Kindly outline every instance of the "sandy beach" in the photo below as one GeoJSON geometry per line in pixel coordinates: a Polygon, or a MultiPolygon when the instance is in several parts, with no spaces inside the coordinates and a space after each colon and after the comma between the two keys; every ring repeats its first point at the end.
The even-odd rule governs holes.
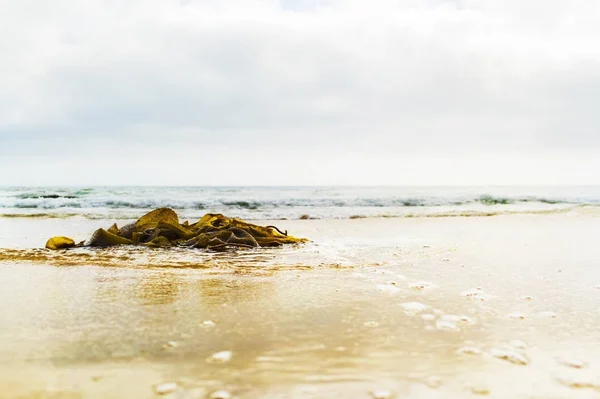
{"type": "Polygon", "coordinates": [[[494,398],[591,398],[600,395],[600,314],[596,308],[600,294],[598,214],[583,210],[561,214],[482,217],[275,221],[282,228],[313,241],[296,249],[244,251],[232,254],[208,254],[195,251],[137,250],[77,250],[68,254],[37,250],[51,234],[67,234],[83,240],[98,226],[110,225],[111,220],[4,218],[0,223],[0,248],[12,248],[0,251],[0,297],[0,398],[103,398],[130,397],[205,398],[228,394],[236,398],[437,398],[489,397],[494,398]]]}

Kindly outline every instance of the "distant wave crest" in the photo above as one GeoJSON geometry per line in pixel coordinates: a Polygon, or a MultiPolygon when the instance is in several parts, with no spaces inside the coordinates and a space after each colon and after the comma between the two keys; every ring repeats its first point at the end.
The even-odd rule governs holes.
{"type": "Polygon", "coordinates": [[[428,217],[487,216],[512,213],[561,212],[576,206],[600,206],[600,187],[580,195],[568,188],[557,190],[530,190],[531,194],[525,190],[497,188],[487,192],[473,188],[463,190],[450,188],[336,188],[242,187],[238,188],[216,187],[201,188],[187,187],[98,187],[88,188],[0,188],[0,217],[80,217],[92,219],[134,219],[151,208],[169,207],[192,219],[207,212],[218,212],[247,219],[353,219],[379,217],[428,217]]]}

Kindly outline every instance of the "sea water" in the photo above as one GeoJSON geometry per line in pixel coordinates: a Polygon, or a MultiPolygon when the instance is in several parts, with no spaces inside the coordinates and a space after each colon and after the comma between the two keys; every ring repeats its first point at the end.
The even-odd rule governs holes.
{"type": "Polygon", "coordinates": [[[315,218],[319,219],[346,218],[445,216],[485,216],[510,213],[560,212],[577,207],[600,207],[600,186],[526,187],[493,186],[489,187],[0,187],[0,217],[69,217],[76,216],[95,219],[135,219],[148,210],[159,207],[169,207],[174,209],[184,218],[195,219],[206,213],[219,213],[250,220],[315,218]]]}

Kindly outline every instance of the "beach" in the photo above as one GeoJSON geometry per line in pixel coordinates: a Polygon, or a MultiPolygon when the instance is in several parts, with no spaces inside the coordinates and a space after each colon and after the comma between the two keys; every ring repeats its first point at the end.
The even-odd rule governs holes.
{"type": "Polygon", "coordinates": [[[257,220],[257,224],[272,224],[312,241],[298,247],[213,254],[198,251],[138,249],[78,250],[68,253],[39,250],[50,235],[67,235],[82,241],[97,228],[125,220],[77,218],[4,218],[0,220],[0,282],[0,398],[105,398],[120,397],[217,398],[227,394],[237,398],[461,398],[465,397],[516,398],[592,398],[600,395],[600,313],[597,308],[600,291],[598,231],[600,215],[595,207],[584,207],[548,214],[508,214],[486,217],[413,217],[301,220],[257,220]]]}

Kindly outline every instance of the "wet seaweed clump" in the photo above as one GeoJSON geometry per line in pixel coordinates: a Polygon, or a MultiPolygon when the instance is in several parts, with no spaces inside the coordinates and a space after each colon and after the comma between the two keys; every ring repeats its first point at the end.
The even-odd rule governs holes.
{"type": "Polygon", "coordinates": [[[89,240],[78,243],[67,237],[51,237],[46,244],[46,248],[54,250],[82,247],[108,247],[120,245],[138,245],[157,248],[180,247],[198,248],[219,251],[241,248],[276,247],[286,244],[293,244],[306,242],[306,238],[298,238],[287,235],[287,231],[283,232],[274,226],[261,226],[248,223],[239,219],[229,218],[221,214],[207,214],[195,223],[191,224],[187,222],[180,223],[176,212],[168,208],[158,208],[143,216],[134,223],[128,224],[120,228],[115,223],[108,229],[100,228],[93,233],[89,240]]]}

